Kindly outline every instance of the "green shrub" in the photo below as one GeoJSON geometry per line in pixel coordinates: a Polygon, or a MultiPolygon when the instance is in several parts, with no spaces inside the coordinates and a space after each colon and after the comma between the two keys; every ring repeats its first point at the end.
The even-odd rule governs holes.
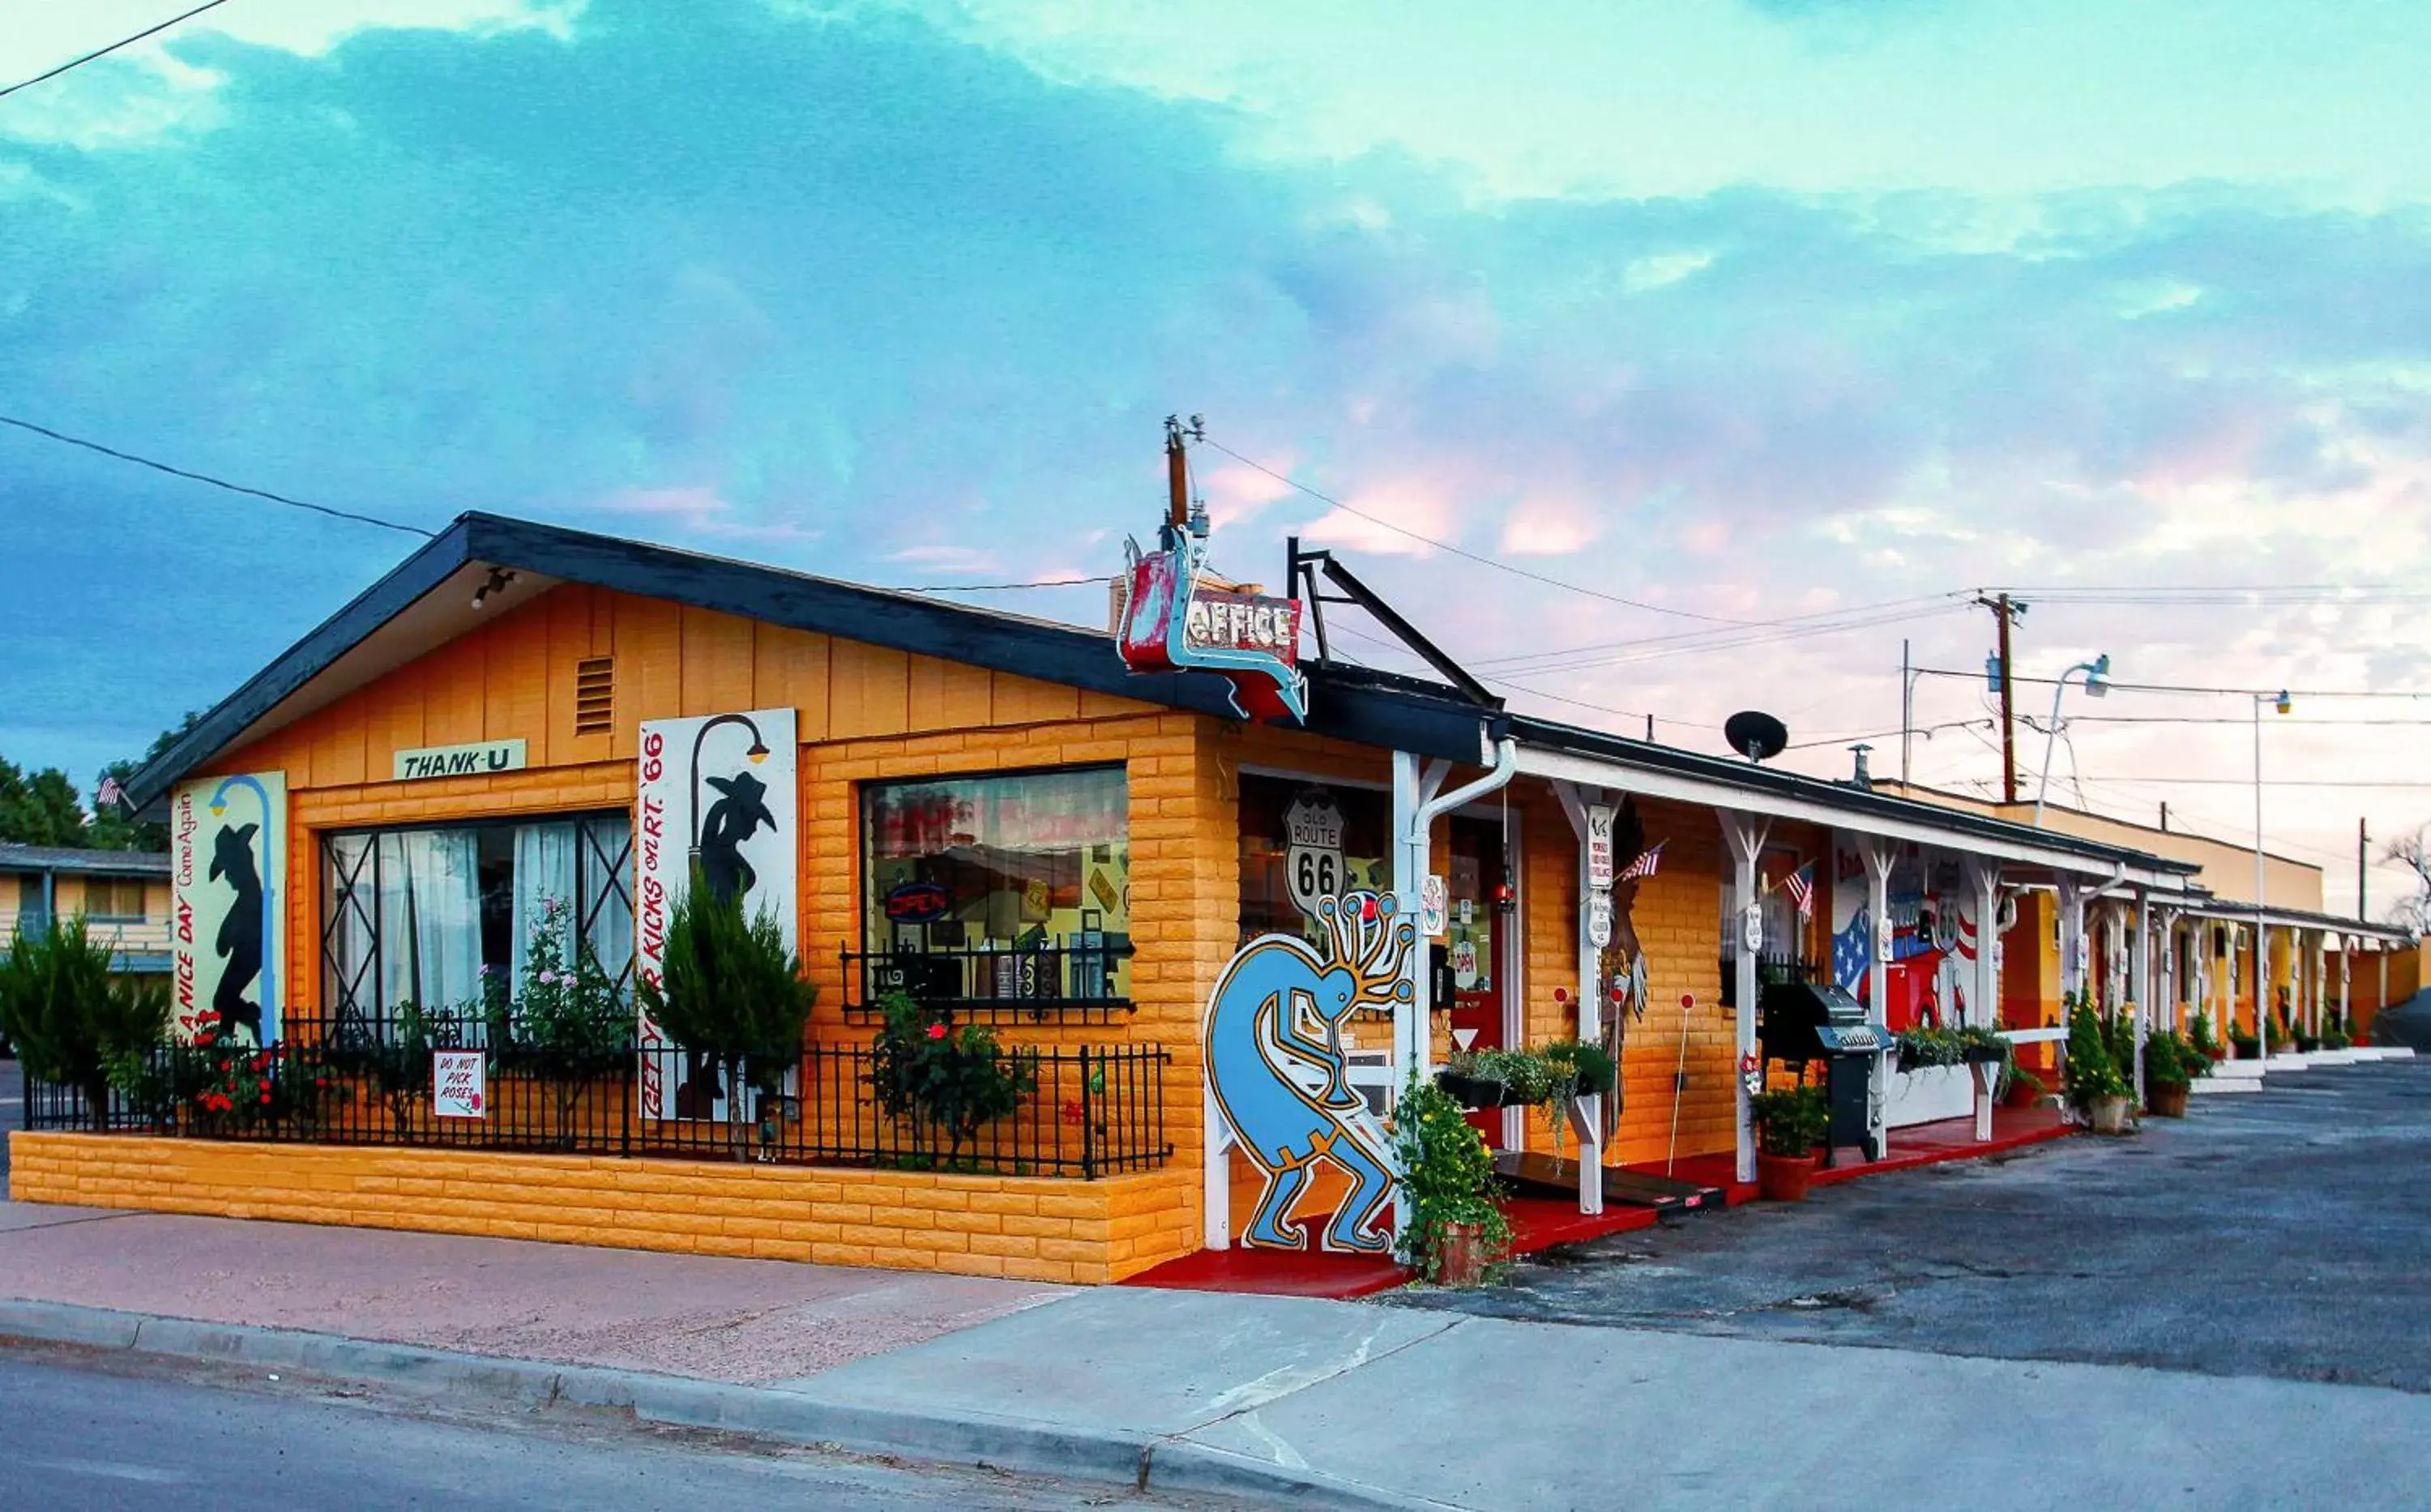
{"type": "Polygon", "coordinates": [[[765,911],[746,919],[739,894],[719,894],[695,871],[691,887],[678,902],[668,924],[662,981],[640,983],[641,1006],[672,1042],[716,1064],[727,1090],[738,1160],[746,1156],[744,1127],[754,1116],[743,1090],[776,1093],[801,1062],[805,1031],[815,995],[774,915],[765,911]]]}
{"type": "Polygon", "coordinates": [[[1821,1086],[1803,1085],[1757,1093],[1749,1101],[1760,1149],[1769,1155],[1795,1157],[1810,1154],[1830,1137],[1830,1111],[1827,1094],[1821,1086]]]}
{"type": "Polygon", "coordinates": [[[2172,1032],[2155,1032],[2148,1038],[2144,1051],[2145,1077],[2148,1086],[2183,1087],[2190,1085],[2193,1081],[2211,1074],[2211,1061],[2187,1038],[2172,1032]]]}
{"type": "Polygon", "coordinates": [[[26,932],[22,916],[12,927],[6,961],[0,961],[0,1033],[14,1045],[28,1078],[78,1088],[96,1130],[108,1128],[111,1066],[146,1053],[165,1040],[171,1006],[165,984],[112,974],[113,951],[108,944],[92,939],[82,913],[35,934],[26,932]]]}
{"type": "Polygon", "coordinates": [[[2066,1096],[2071,1104],[2083,1110],[2098,1098],[2129,1096],[2131,1090],[2110,1051],[2104,1027],[2087,999],[2079,996],[2072,999],[2065,1074],[2066,1096]]]}
{"type": "Polygon", "coordinates": [[[1398,1241],[1401,1250],[1431,1282],[1439,1279],[1446,1230],[1453,1224],[1475,1224],[1489,1261],[1508,1252],[1513,1236],[1509,1222],[1495,1200],[1496,1181],[1493,1155],[1483,1135],[1469,1124],[1459,1102],[1440,1087],[1413,1078],[1405,1086],[1394,1112],[1394,1149],[1402,1180],[1405,1221],[1398,1241]]]}
{"type": "Polygon", "coordinates": [[[913,1124],[915,1142],[924,1147],[940,1134],[947,1144],[944,1159],[949,1169],[963,1161],[963,1150],[987,1123],[1012,1115],[1036,1085],[1035,1052],[1007,1051],[985,1026],[954,1026],[947,1011],[923,1006],[906,995],[895,992],[881,999],[882,1023],[874,1042],[871,1082],[881,1109],[913,1124]]]}

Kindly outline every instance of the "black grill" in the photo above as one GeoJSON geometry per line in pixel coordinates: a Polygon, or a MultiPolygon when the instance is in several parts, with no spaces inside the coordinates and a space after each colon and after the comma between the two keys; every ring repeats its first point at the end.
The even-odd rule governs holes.
{"type": "Polygon", "coordinates": [[[1764,1057],[1802,1069],[1809,1061],[1823,1060],[1831,1111],[1830,1150],[1856,1146],[1870,1159],[1880,1159],[1881,1151],[1873,1135],[1870,1110],[1877,1069],[1890,1038],[1885,1026],[1869,1021],[1865,1005],[1843,988],[1826,983],[1781,982],[1764,985],[1758,1002],[1758,1039],[1764,1057]]]}

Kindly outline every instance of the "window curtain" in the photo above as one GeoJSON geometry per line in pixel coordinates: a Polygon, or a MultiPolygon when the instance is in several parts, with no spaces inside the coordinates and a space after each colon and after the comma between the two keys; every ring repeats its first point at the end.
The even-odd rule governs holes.
{"type": "Polygon", "coordinates": [[[620,997],[630,995],[629,974],[634,951],[634,926],[631,827],[629,819],[621,816],[582,821],[580,920],[586,931],[586,940],[611,983],[616,983],[620,997]]]}
{"type": "Polygon", "coordinates": [[[389,1009],[411,1000],[428,1009],[450,1008],[478,1000],[481,951],[477,837],[468,830],[385,833],[377,837],[379,868],[378,928],[381,943],[382,1006],[389,1009]]]}
{"type": "Polygon", "coordinates": [[[511,967],[513,991],[522,991],[534,932],[541,927],[550,900],[562,905],[558,924],[562,961],[573,965],[571,941],[577,918],[576,852],[577,833],[573,824],[518,826],[514,832],[511,967]]]}

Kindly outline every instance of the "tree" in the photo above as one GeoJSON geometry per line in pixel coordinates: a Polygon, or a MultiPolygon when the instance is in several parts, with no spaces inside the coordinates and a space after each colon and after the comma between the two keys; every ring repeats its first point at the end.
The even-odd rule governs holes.
{"type": "MultiPolygon", "coordinates": [[[[121,805],[103,803],[96,798],[87,843],[95,848],[163,852],[170,848],[169,829],[165,822],[137,820],[121,805]]],[[[96,775],[95,789],[97,795],[106,783],[113,781],[123,790],[139,771],[159,758],[200,721],[202,711],[188,711],[176,727],[160,731],[140,758],[124,759],[109,764],[96,775]]]]}
{"type": "MultiPolygon", "coordinates": [[[[715,1076],[705,1087],[722,1088],[735,1131],[737,1159],[744,1156],[742,1123],[753,1117],[745,1088],[767,1094],[781,1090],[786,1074],[799,1066],[815,987],[804,978],[799,958],[786,947],[776,916],[764,911],[746,918],[740,891],[722,892],[708,885],[696,867],[690,888],[677,905],[667,930],[662,983],[640,982],[641,1007],[688,1058],[715,1076]]],[[[696,1105],[678,1117],[709,1117],[708,1109],[696,1105]]]]}
{"type": "Polygon", "coordinates": [[[0,960],[0,1033],[14,1044],[30,1079],[78,1088],[96,1129],[107,1129],[112,1064],[141,1056],[165,1039],[171,1002],[164,983],[114,974],[112,947],[91,937],[81,914],[37,933],[27,934],[21,918],[12,930],[6,957],[0,960]]]}
{"type": "Polygon", "coordinates": [[[76,847],[86,844],[87,827],[80,798],[71,781],[57,767],[29,772],[0,757],[0,841],[43,846],[76,847]]]}
{"type": "Polygon", "coordinates": [[[2414,895],[2399,900],[2390,910],[2389,920],[2419,934],[2431,932],[2431,826],[2424,826],[2392,840],[2384,850],[2383,861],[2405,865],[2414,876],[2414,895]]]}

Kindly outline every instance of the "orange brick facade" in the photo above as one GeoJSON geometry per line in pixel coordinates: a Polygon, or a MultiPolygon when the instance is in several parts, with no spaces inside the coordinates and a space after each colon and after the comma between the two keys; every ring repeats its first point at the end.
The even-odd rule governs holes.
{"type": "MultiPolygon", "coordinates": [[[[604,590],[565,584],[218,761],[198,776],[279,769],[290,792],[287,1012],[308,1019],[323,1006],[321,837],[336,828],[630,808],[642,721],[778,706],[795,710],[798,728],[800,953],[820,992],[810,1033],[818,1041],[865,1041],[871,1030],[845,1018],[840,947],[858,946],[862,926],[861,784],[907,778],[1119,764],[1128,783],[1133,1010],[1115,1026],[1022,1025],[1004,1031],[1012,1044],[1147,1043],[1170,1052],[1162,1111],[1173,1155],[1155,1171],[1093,1181],[390,1148],[362,1149],[48,1134],[19,1136],[11,1189],[21,1198],[1100,1282],[1134,1274],[1201,1245],[1204,1151],[1200,1011],[1240,935],[1240,779],[1247,769],[1381,787],[1391,774],[1387,751],[1200,715],[604,590]],[[399,748],[521,738],[530,768],[499,776],[387,781],[399,748]],[[613,724],[600,733],[575,732],[576,664],[613,658],[613,724]]],[[[1634,1164],[1734,1147],[1734,1016],[1720,1006],[1720,925],[1724,850],[1712,809],[1641,799],[1647,839],[1665,844],[1661,871],[1638,889],[1633,923],[1650,959],[1650,1010],[1630,1029],[1623,1064],[1624,1114],[1607,1160],[1634,1164]]],[[[1508,820],[1518,855],[1520,943],[1501,973],[1524,1044],[1577,1032],[1578,844],[1551,787],[1525,778],[1508,789],[1508,820]]],[[[1783,828],[1771,843],[1829,870],[1827,836],[1783,828]]],[[[1247,1212],[1256,1179],[1235,1157],[1233,1212],[1247,1212]]],[[[1300,1212],[1325,1211],[1340,1187],[1318,1183],[1300,1212]]],[[[1549,1149],[1551,1133],[1530,1114],[1524,1141],[1549,1149]]],[[[1355,1027],[1365,1044],[1386,1039],[1379,1021],[1355,1027]]]]}

